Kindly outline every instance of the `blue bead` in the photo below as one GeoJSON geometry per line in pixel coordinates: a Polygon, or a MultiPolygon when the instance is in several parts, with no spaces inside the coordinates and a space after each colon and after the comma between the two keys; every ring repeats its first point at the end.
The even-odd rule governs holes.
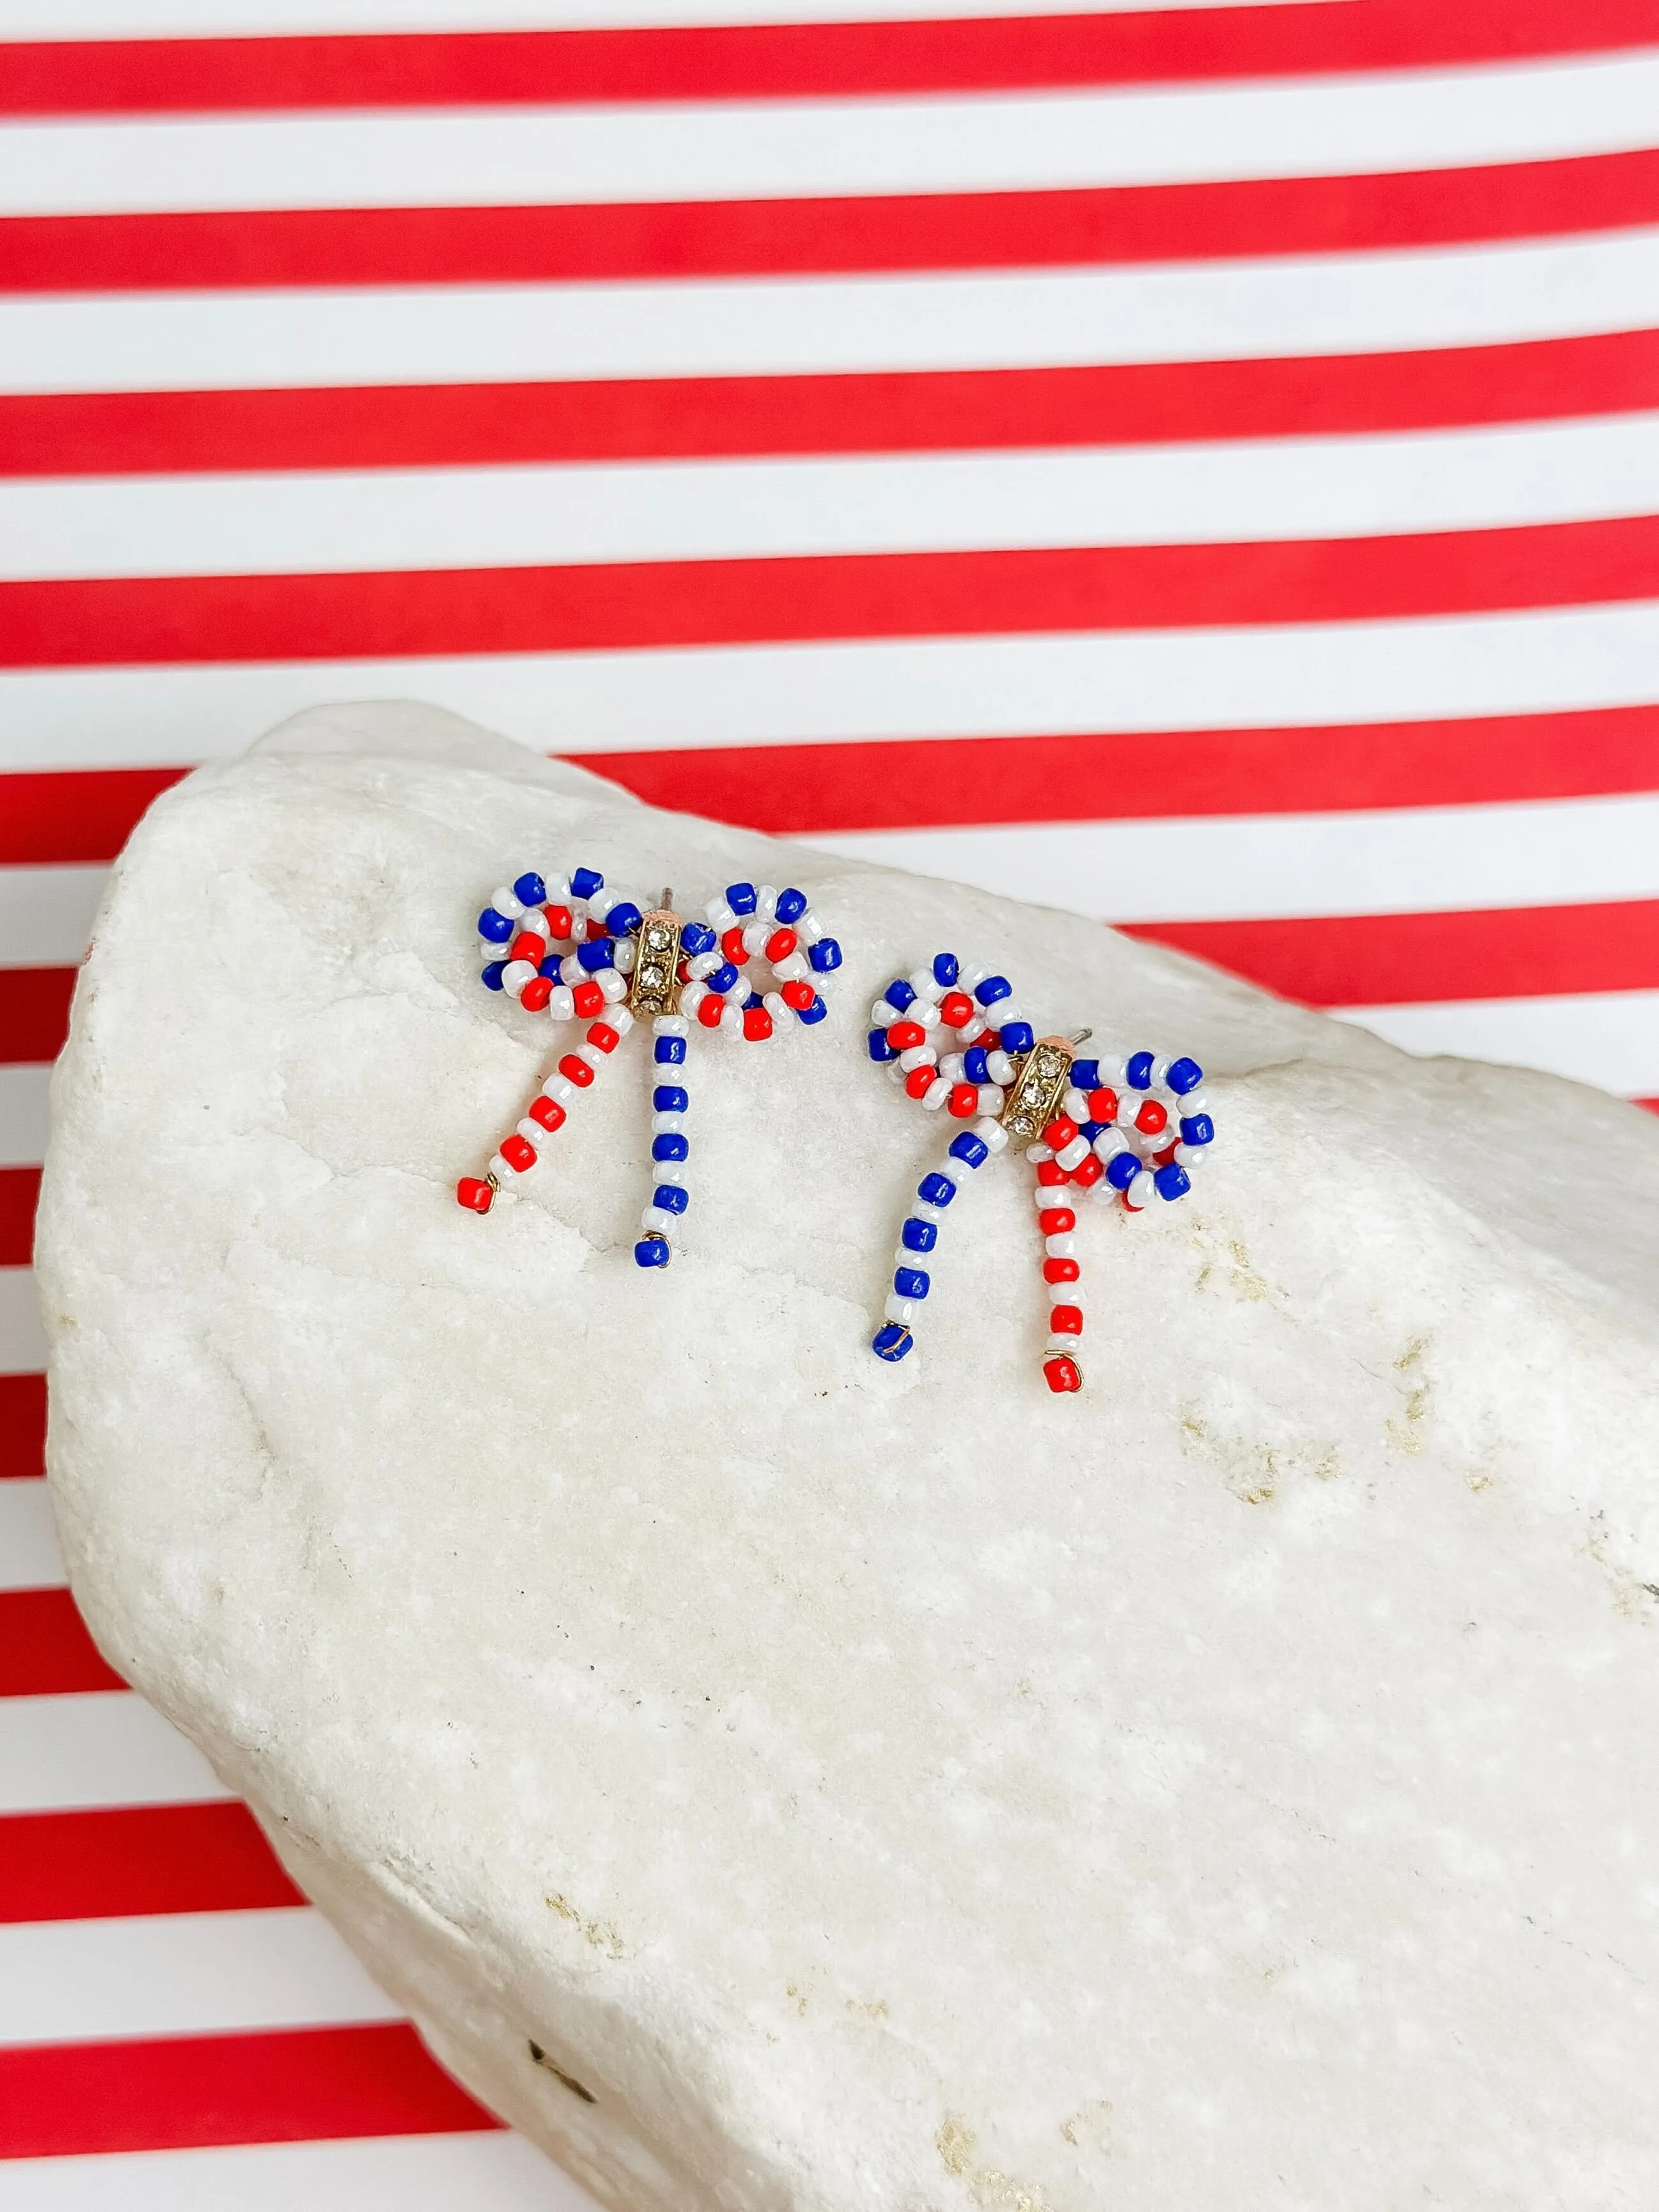
{"type": "Polygon", "coordinates": [[[981,1044],[969,1048],[964,1055],[964,1077],[967,1081],[977,1085],[988,1084],[991,1079],[988,1068],[988,1054],[986,1048],[981,1044]]]}
{"type": "Polygon", "coordinates": [[[955,988],[960,969],[955,954],[945,952],[935,956],[932,964],[934,979],[945,990],[955,988]]]}
{"type": "Polygon", "coordinates": [[[529,872],[517,878],[513,886],[514,896],[527,908],[536,908],[544,905],[547,900],[546,886],[540,876],[533,872],[529,872]]]}
{"type": "Polygon", "coordinates": [[[684,1112],[689,1106],[689,1094],[684,1087],[673,1085],[659,1085],[653,1091],[653,1108],[655,1112],[684,1112]]]}
{"type": "Polygon", "coordinates": [[[652,1144],[652,1158],[657,1162],[684,1162],[689,1156],[689,1141],[684,1134],[677,1133],[665,1133],[653,1137],[652,1144]]]}
{"type": "Polygon", "coordinates": [[[956,1195],[956,1186],[951,1179],[937,1172],[929,1172],[918,1186],[918,1195],[926,1202],[942,1207],[948,1206],[956,1195]]]}
{"type": "Polygon", "coordinates": [[[1146,1090],[1151,1086],[1154,1057],[1151,1052],[1141,1051],[1131,1055],[1126,1065],[1126,1080],[1128,1085],[1138,1090],[1146,1090]]]}
{"type": "Polygon", "coordinates": [[[843,955],[838,941],[832,937],[826,937],[808,949],[808,960],[814,971],[822,974],[831,972],[842,965],[843,955]]]}
{"type": "Polygon", "coordinates": [[[1079,1124],[1079,1133],[1092,1146],[1096,1138],[1103,1133],[1109,1125],[1091,1120],[1079,1124]]]}
{"type": "Polygon", "coordinates": [[[1001,1000],[1012,996],[1012,986],[1006,978],[998,974],[984,978],[975,988],[974,994],[981,1007],[988,1008],[1001,1000]]]}
{"type": "Polygon", "coordinates": [[[1133,1152],[1126,1151],[1115,1156],[1105,1166],[1105,1179],[1114,1188],[1121,1191],[1126,1188],[1140,1170],[1141,1164],[1133,1152]]]}
{"type": "Polygon", "coordinates": [[[492,944],[506,944],[514,934],[515,925],[492,908],[486,908],[480,915],[478,921],[478,934],[492,944]]]}
{"type": "Polygon", "coordinates": [[[808,902],[805,895],[798,888],[787,887],[780,891],[775,906],[775,918],[780,925],[789,926],[799,921],[807,909],[808,902]]]}
{"type": "Polygon", "coordinates": [[[647,1237],[636,1243],[634,1249],[636,1263],[642,1267],[661,1267],[669,1264],[671,1253],[667,1241],[660,1237],[647,1237]]]}
{"type": "Polygon", "coordinates": [[[614,966],[615,952],[614,940],[605,938],[582,943],[576,949],[576,957],[582,969],[591,974],[614,966]]]}
{"type": "Polygon", "coordinates": [[[605,926],[612,938],[619,938],[636,932],[643,921],[643,914],[635,903],[625,901],[612,908],[608,915],[605,926]]]}
{"type": "Polygon", "coordinates": [[[764,1002],[762,994],[751,990],[743,1002],[744,1012],[763,1006],[764,1002]]]}
{"type": "Polygon", "coordinates": [[[538,964],[538,972],[544,977],[556,983],[560,980],[560,955],[550,954],[538,964]]]}
{"type": "Polygon", "coordinates": [[[714,950],[718,941],[715,931],[705,923],[688,922],[683,929],[681,935],[681,949],[689,957],[696,957],[714,950]]]}
{"type": "Polygon", "coordinates": [[[1212,1119],[1206,1113],[1191,1116],[1182,1117],[1179,1124],[1182,1141],[1193,1146],[1203,1146],[1211,1143],[1214,1137],[1214,1126],[1212,1119]]]}
{"type": "Polygon", "coordinates": [[[756,887],[750,882],[739,882],[727,886],[724,895],[726,902],[738,915],[752,916],[757,912],[757,900],[756,887]]]}
{"type": "Polygon", "coordinates": [[[885,1030],[875,1027],[868,1032],[867,1040],[869,1057],[878,1064],[893,1061],[899,1056],[896,1048],[889,1044],[885,1030]]]}
{"type": "Polygon", "coordinates": [[[682,1215],[687,1209],[689,1202],[689,1193],[680,1186],[665,1184],[655,1187],[653,1194],[653,1203],[661,1210],[682,1215]]]}
{"type": "Polygon", "coordinates": [[[1157,1170],[1153,1178],[1156,1188],[1162,1198],[1172,1202],[1190,1190],[1190,1181],[1185,1170],[1178,1164],[1172,1163],[1157,1170]]]}
{"type": "Polygon", "coordinates": [[[602,873],[585,867],[575,870],[571,878],[571,890],[573,896],[580,899],[589,899],[604,887],[605,879],[602,873]]]}
{"type": "Polygon", "coordinates": [[[901,1242],[906,1249],[924,1254],[933,1249],[937,1241],[937,1225],[910,1216],[902,1224],[901,1242]]]}
{"type": "Polygon", "coordinates": [[[828,1009],[822,999],[816,996],[810,1006],[797,1012],[797,1018],[801,1025],[814,1026],[826,1017],[828,1009]]]}
{"type": "Polygon", "coordinates": [[[1078,1088],[1086,1092],[1100,1087],[1100,1070],[1098,1059],[1073,1059],[1070,1072],[1072,1083],[1078,1088]]]}
{"type": "Polygon", "coordinates": [[[726,962],[703,979],[710,993],[724,995],[731,992],[739,981],[739,971],[734,964],[726,962]]]}
{"type": "Polygon", "coordinates": [[[901,1324],[889,1322],[878,1330],[872,1343],[872,1348],[878,1358],[890,1363],[896,1362],[904,1357],[912,1347],[915,1340],[911,1332],[901,1324]]]}
{"type": "Polygon", "coordinates": [[[663,1036],[654,1039],[653,1057],[658,1065],[679,1065],[685,1060],[687,1054],[687,1039],[676,1036],[663,1036]]]}
{"type": "Polygon", "coordinates": [[[895,1289],[901,1297],[917,1299],[926,1298],[930,1288],[930,1276],[921,1269],[902,1267],[896,1270],[894,1279],[895,1289]]]}
{"type": "Polygon", "coordinates": [[[988,1148],[985,1142],[969,1131],[963,1131],[951,1142],[949,1154],[971,1168],[976,1169],[983,1164],[988,1155],[988,1148]]]}
{"type": "Polygon", "coordinates": [[[916,994],[908,980],[901,977],[896,979],[887,986],[883,994],[885,1002],[902,1013],[914,1003],[916,994]]]}
{"type": "Polygon", "coordinates": [[[482,971],[481,979],[487,988],[498,992],[503,990],[502,975],[506,963],[499,960],[488,963],[482,971]]]}
{"type": "Polygon", "coordinates": [[[1035,1043],[1035,1032],[1032,1025],[1024,1021],[1014,1021],[1003,1025],[1000,1038],[1000,1048],[1010,1054],[1029,1052],[1035,1043]]]}
{"type": "Polygon", "coordinates": [[[1203,1070],[1196,1061],[1188,1057],[1182,1057],[1171,1063],[1167,1079],[1168,1087],[1178,1096],[1185,1095],[1197,1087],[1203,1079],[1203,1070]]]}

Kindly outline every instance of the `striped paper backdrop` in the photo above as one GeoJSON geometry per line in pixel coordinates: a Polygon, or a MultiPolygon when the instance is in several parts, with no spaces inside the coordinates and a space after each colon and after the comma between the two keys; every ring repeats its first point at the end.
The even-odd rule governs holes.
{"type": "Polygon", "coordinates": [[[1362,1021],[1407,1047],[1515,1060],[1659,1098],[1659,0],[1320,0],[1046,15],[1006,0],[810,0],[783,26],[742,0],[492,1],[486,26],[448,0],[0,0],[0,2206],[22,2208],[574,2208],[586,2201],[452,2086],[278,1871],[243,1808],[97,1658],[64,1591],[41,1487],[42,1346],[27,1264],[51,1061],[104,869],[155,793],[306,702],[418,694],[592,763],[645,796],[1080,908],[1362,1021]]]}

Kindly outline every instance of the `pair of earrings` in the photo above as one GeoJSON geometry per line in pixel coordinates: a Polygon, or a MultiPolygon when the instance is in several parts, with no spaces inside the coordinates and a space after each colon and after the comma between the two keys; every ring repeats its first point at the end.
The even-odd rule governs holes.
{"type": "MultiPolygon", "coordinates": [[[[867,1050],[921,1106],[964,1124],[920,1186],[901,1227],[893,1283],[872,1349],[890,1363],[911,1351],[918,1310],[931,1291],[931,1258],[947,1207],[988,1158],[1014,1142],[1032,1163],[1050,1319],[1042,1370],[1051,1390],[1070,1393],[1082,1385],[1076,1354],[1083,1322],[1072,1196],[1087,1193],[1135,1212],[1181,1198],[1215,1133],[1196,1061],[1137,1052],[1118,1063],[1078,1056],[1091,1031],[1039,1038],[1015,1002],[1009,980],[939,953],[927,967],[893,980],[872,1009],[867,1050]]],[[[483,984],[559,1024],[581,1018],[589,1025],[478,1176],[458,1184],[459,1203],[483,1214],[532,1171],[574,1103],[638,1020],[650,1019],[653,1038],[653,1187],[634,1256],[642,1267],[665,1267],[689,1204],[686,1060],[693,1026],[757,1044],[795,1024],[812,1028],[828,1012],[816,984],[842,965],[842,951],[799,890],[734,883],[707,902],[702,920],[679,916],[668,891],[649,909],[582,867],[566,878],[527,872],[495,893],[479,919],[483,984]]]]}

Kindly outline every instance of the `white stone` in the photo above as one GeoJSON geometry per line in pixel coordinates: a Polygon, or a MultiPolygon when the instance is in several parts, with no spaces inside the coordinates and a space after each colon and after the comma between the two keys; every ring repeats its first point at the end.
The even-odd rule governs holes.
{"type": "Polygon", "coordinates": [[[289,1867],[460,2075],[605,2202],[632,2212],[1402,2212],[1405,2207],[1605,2209],[1659,2203],[1659,1760],[1658,1125],[1631,1108],[1546,1077],[1422,1061],[1095,926],[656,811],[427,709],[362,708],[313,715],[160,800],[118,868],[57,1077],[39,1256],[52,1364],[52,1481],[75,1587],[106,1651],[252,1800],[289,1867]],[[646,1190],[648,1037],[624,1045],[508,1209],[474,1218],[451,1194],[525,1109],[551,1032],[477,985],[473,916],[504,874],[582,861],[698,903],[733,877],[800,883],[848,952],[826,1024],[754,1047],[696,1036],[693,1205],[672,1268],[644,1274],[629,1251],[646,1190]],[[1226,1140],[1189,1200],[1139,1219],[1089,1207],[1077,1231],[1091,1317],[1081,1397],[1051,1398],[1038,1375],[1046,1317],[1024,1163],[996,1158],[945,1219],[915,1354],[895,1369],[870,1356],[900,1214],[943,1133],[864,1059],[866,1011],[885,981],[944,945],[1007,969],[1042,1028],[1092,1024],[1101,1051],[1194,1052],[1226,1140]]]}

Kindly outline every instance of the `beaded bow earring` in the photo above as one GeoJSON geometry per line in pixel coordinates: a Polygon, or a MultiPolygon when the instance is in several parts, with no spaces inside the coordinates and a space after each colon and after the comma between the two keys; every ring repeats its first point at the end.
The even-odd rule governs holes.
{"type": "Polygon", "coordinates": [[[872,1349],[883,1359],[896,1363],[913,1347],[912,1322],[932,1285],[928,1264],[946,1207],[988,1157],[1014,1141],[1036,1166],[1038,1224],[1044,1242],[1043,1278],[1051,1308],[1042,1371],[1052,1391],[1077,1391],[1083,1378],[1075,1356],[1083,1326],[1073,1208],[1064,1201],[1068,1183],[1139,1214],[1154,1197],[1173,1202],[1190,1189],[1189,1171],[1214,1138],[1213,1121],[1197,1091],[1203,1072],[1194,1060],[1160,1060],[1145,1050],[1110,1065],[1075,1054],[1091,1032],[1039,1038],[1016,1004],[1009,980],[941,953],[927,966],[894,981],[873,1007],[867,1048],[923,1107],[972,1125],[954,1137],[939,1164],[923,1178],[901,1230],[893,1284],[872,1349]]]}
{"type": "Polygon", "coordinates": [[[815,1026],[828,1011],[810,977],[833,973],[843,957],[800,890],[736,883],[707,902],[704,921],[685,920],[674,911],[670,891],[649,911],[590,868],[550,882],[532,871],[493,894],[477,924],[487,961],[481,981],[557,1023],[591,1018],[585,1041],[565,1054],[479,1178],[463,1178],[456,1192],[460,1205],[482,1214],[534,1168],[568,1109],[639,1018],[650,1018],[653,1033],[653,1190],[634,1255],[641,1267],[664,1267],[688,1206],[685,1064],[691,1024],[759,1043],[794,1024],[815,1026]],[[770,965],[773,988],[740,992],[741,973],[758,957],[770,965]]]}

